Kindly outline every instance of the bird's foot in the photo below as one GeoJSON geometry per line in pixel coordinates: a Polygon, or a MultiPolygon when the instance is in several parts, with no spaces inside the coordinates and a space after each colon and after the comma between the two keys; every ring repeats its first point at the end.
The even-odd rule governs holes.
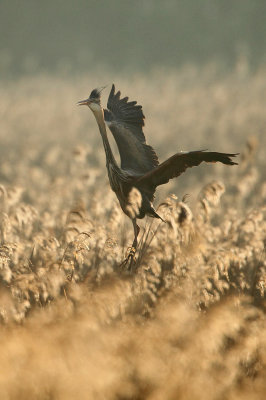
{"type": "Polygon", "coordinates": [[[136,254],[136,248],[134,247],[128,247],[127,251],[128,253],[127,258],[133,258],[134,261],[136,261],[135,252],[136,254]]]}
{"type": "Polygon", "coordinates": [[[120,267],[125,268],[127,265],[127,270],[132,271],[132,265],[136,263],[136,259],[135,254],[136,252],[136,248],[132,247],[128,247],[127,251],[127,255],[125,259],[120,265],[120,267]]]}

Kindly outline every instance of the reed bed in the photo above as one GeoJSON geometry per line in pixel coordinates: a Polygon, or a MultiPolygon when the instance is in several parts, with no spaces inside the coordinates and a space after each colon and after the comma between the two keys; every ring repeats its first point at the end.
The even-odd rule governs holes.
{"type": "Polygon", "coordinates": [[[252,74],[241,68],[223,77],[212,66],[199,70],[192,67],[177,71],[155,71],[149,76],[134,75],[131,80],[106,75],[103,83],[98,72],[75,79],[46,76],[29,77],[1,84],[0,111],[1,115],[0,224],[0,315],[1,319],[0,386],[0,399],[150,399],[263,399],[266,391],[266,329],[265,306],[266,266],[265,248],[266,232],[265,132],[266,118],[264,103],[266,88],[266,70],[262,69],[252,74]],[[83,98],[95,87],[113,80],[124,94],[143,105],[147,121],[145,132],[148,143],[154,145],[161,159],[176,151],[202,149],[241,153],[238,167],[214,165],[194,168],[158,191],[156,206],[165,223],[147,218],[141,222],[140,245],[136,255],[135,269],[130,274],[122,265],[133,237],[133,230],[108,185],[103,151],[96,124],[89,110],[79,110],[74,103],[83,98]]]}

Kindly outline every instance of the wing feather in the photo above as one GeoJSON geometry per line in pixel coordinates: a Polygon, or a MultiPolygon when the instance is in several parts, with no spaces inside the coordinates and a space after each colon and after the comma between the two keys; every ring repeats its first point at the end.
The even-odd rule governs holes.
{"type": "Polygon", "coordinates": [[[145,117],[143,113],[141,105],[137,105],[137,101],[128,101],[128,97],[121,98],[120,90],[115,94],[115,87],[113,84],[111,90],[108,100],[107,107],[104,111],[104,115],[105,121],[113,135],[119,150],[121,162],[121,168],[134,173],[137,175],[141,175],[149,171],[158,166],[159,163],[158,158],[153,148],[146,144],[146,140],[143,131],[144,121],[145,117]]]}
{"type": "Polygon", "coordinates": [[[204,150],[199,151],[185,152],[177,153],[155,168],[136,180],[137,185],[145,187],[155,188],[160,185],[167,183],[171,179],[177,177],[183,173],[188,168],[196,166],[203,162],[220,162],[224,164],[231,165],[238,165],[230,158],[237,156],[238,153],[234,154],[214,152],[208,152],[204,150]]]}

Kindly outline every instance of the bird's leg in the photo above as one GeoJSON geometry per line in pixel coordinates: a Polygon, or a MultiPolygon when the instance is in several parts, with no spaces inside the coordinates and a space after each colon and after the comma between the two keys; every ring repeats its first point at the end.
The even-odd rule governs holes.
{"type": "Polygon", "coordinates": [[[136,219],[134,219],[132,220],[134,231],[134,242],[133,240],[132,249],[133,247],[136,251],[137,247],[137,240],[140,229],[136,222],[136,219]]]}
{"type": "Polygon", "coordinates": [[[136,222],[136,219],[132,219],[133,226],[134,230],[134,240],[130,249],[130,250],[129,254],[127,258],[129,260],[130,258],[129,270],[132,270],[132,267],[135,261],[135,255],[137,248],[138,243],[137,240],[140,229],[136,222]]]}
{"type": "Polygon", "coordinates": [[[129,253],[126,258],[121,265],[122,266],[124,266],[130,261],[128,268],[128,270],[132,270],[133,263],[135,262],[135,255],[137,247],[138,242],[137,241],[138,236],[140,229],[136,222],[136,219],[132,219],[133,226],[134,230],[134,240],[131,247],[129,247],[129,253]]]}

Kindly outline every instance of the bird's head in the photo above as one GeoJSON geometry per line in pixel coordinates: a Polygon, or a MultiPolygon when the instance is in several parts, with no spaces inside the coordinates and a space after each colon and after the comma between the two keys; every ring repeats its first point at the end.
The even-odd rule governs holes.
{"type": "Polygon", "coordinates": [[[78,102],[77,105],[86,105],[93,111],[99,111],[101,108],[101,94],[102,90],[106,87],[101,87],[93,90],[92,91],[89,97],[86,99],[78,102]]]}

